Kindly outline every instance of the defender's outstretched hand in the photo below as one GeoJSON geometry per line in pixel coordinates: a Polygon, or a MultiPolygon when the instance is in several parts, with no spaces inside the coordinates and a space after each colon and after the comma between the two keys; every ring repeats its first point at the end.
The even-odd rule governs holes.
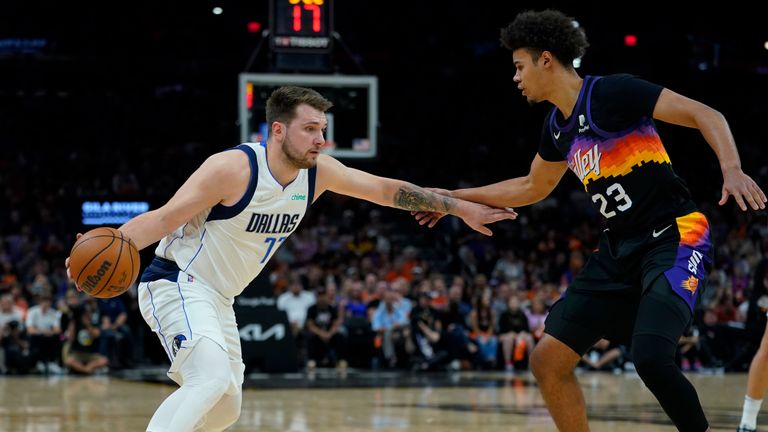
{"type": "Polygon", "coordinates": [[[471,228],[480,233],[488,236],[492,236],[492,231],[484,225],[504,220],[515,220],[518,214],[512,209],[503,209],[495,208],[480,204],[469,202],[465,202],[471,210],[460,218],[471,228]]]}
{"type": "Polygon", "coordinates": [[[722,196],[719,205],[723,205],[727,202],[729,195],[733,196],[738,205],[743,211],[747,211],[747,204],[754,210],[765,209],[766,196],[754,180],[739,169],[734,171],[724,173],[724,181],[722,191],[722,196]]]}

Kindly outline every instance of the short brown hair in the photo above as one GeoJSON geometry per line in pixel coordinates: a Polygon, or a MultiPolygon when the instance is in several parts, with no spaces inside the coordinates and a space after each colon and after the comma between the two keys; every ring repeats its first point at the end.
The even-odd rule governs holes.
{"type": "Polygon", "coordinates": [[[296,107],[303,104],[324,112],[332,107],[333,103],[316,91],[312,89],[294,86],[284,86],[274,90],[266,102],[266,119],[269,126],[276,121],[285,123],[289,123],[295,118],[296,112],[296,107]]]}

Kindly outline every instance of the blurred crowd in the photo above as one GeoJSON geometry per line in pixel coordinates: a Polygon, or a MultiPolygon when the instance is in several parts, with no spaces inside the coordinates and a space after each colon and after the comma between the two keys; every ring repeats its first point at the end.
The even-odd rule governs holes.
{"type": "MultiPolygon", "coordinates": [[[[547,312],[588,260],[602,227],[584,192],[564,185],[543,202],[519,210],[519,220],[493,224],[494,237],[483,237],[449,216],[432,229],[421,227],[407,213],[340,196],[323,196],[266,268],[279,308],[286,312],[299,348],[300,364],[309,369],[321,367],[393,368],[414,370],[485,369],[513,371],[525,369],[533,346],[541,337],[547,312]]],[[[137,310],[135,287],[116,299],[97,300],[77,292],[66,276],[63,264],[80,226],[78,208],[71,205],[82,197],[148,197],[161,204],[208,151],[198,145],[162,149],[162,156],[177,154],[186,162],[157,176],[149,163],[97,168],[86,182],[84,174],[68,175],[58,166],[62,156],[78,167],[99,156],[71,151],[39,153],[17,148],[0,151],[0,352],[0,373],[93,374],[167,361],[137,310]]],[[[741,213],[732,205],[721,207],[705,201],[700,203],[711,224],[712,239],[716,247],[715,264],[701,298],[693,325],[681,340],[678,361],[683,369],[696,371],[744,371],[755,352],[763,330],[768,288],[767,264],[768,226],[765,213],[741,213]]],[[[627,347],[616,341],[602,340],[584,358],[584,369],[619,371],[632,367],[627,347]]],[[[765,188],[766,166],[754,175],[765,188]]]]}

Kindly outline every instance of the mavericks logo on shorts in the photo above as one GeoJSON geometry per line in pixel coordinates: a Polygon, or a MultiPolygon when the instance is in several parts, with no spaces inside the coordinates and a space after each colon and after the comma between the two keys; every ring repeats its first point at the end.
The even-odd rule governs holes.
{"type": "Polygon", "coordinates": [[[174,337],[172,345],[172,354],[174,358],[181,346],[182,341],[186,340],[186,339],[185,335],[181,334],[179,334],[174,337]]]}

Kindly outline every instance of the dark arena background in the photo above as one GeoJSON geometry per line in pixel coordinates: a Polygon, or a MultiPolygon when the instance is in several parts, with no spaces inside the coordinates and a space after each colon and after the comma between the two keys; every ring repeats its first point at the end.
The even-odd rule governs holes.
{"type": "MultiPolygon", "coordinates": [[[[717,109],[729,121],[745,170],[764,190],[768,185],[768,27],[761,9],[731,3],[672,11],[646,3],[291,0],[110,2],[6,1],[0,4],[0,431],[143,431],[158,404],[177,387],[166,375],[169,359],[138,311],[136,285],[116,299],[96,301],[75,290],[63,267],[76,235],[101,225],[117,227],[132,217],[163,205],[207,156],[243,142],[265,139],[264,102],[274,88],[287,83],[315,88],[333,101],[327,151],[351,167],[421,185],[451,189],[488,184],[526,174],[537,149],[548,104],[529,106],[516,88],[511,53],[500,45],[499,32],[522,10],[556,8],[577,19],[591,44],[576,70],[581,76],[632,73],[717,109]],[[68,368],[69,321],[84,305],[105,328],[100,339],[88,341],[107,363],[83,372],[68,368]],[[58,324],[42,334],[28,313],[37,307],[56,315],[58,324]]],[[[242,415],[231,431],[547,431],[556,430],[529,368],[528,355],[541,334],[545,314],[589,258],[605,226],[577,178],[569,172],[548,199],[518,210],[519,219],[492,224],[493,237],[480,236],[454,217],[443,218],[433,230],[422,227],[406,212],[330,193],[322,196],[267,266],[235,302],[246,370],[242,415]],[[331,348],[319,351],[308,327],[318,295],[330,301],[341,323],[331,348]],[[392,301],[407,315],[422,301],[435,319],[410,313],[391,350],[376,312],[392,301]],[[497,325],[513,303],[529,322],[525,338],[497,325]],[[448,342],[434,345],[416,331],[421,320],[438,326],[448,342]],[[474,316],[488,310],[496,321],[490,334],[477,334],[474,316]]],[[[741,212],[732,200],[720,207],[722,177],[717,158],[698,131],[656,122],[676,173],[685,179],[697,205],[710,220],[716,260],[692,325],[681,342],[677,362],[696,388],[713,431],[735,430],[740,419],[749,365],[759,345],[766,319],[756,302],[768,290],[768,224],[765,211],[741,212]]],[[[638,376],[626,345],[596,345],[576,370],[587,402],[590,425],[594,431],[669,431],[675,428],[638,376]]],[[[141,251],[142,270],[153,260],[154,245],[141,251]]]]}

